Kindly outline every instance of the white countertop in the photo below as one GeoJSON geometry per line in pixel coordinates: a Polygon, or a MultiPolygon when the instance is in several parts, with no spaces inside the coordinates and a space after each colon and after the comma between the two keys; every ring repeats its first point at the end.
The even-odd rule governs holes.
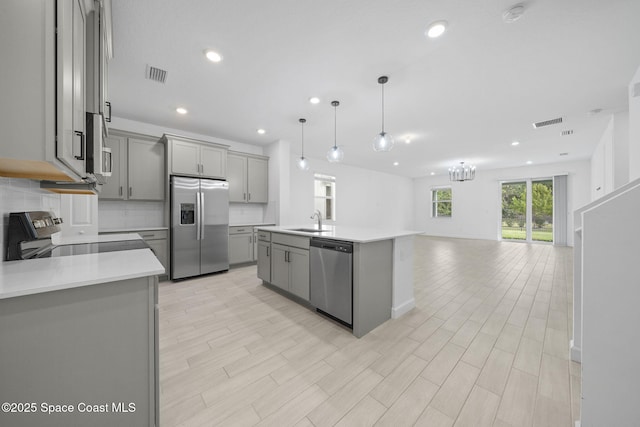
{"type": "Polygon", "coordinates": [[[230,224],[229,227],[257,227],[272,226],[275,224],[271,223],[240,223],[238,224],[230,224]]]}
{"type": "Polygon", "coordinates": [[[311,237],[316,237],[360,243],[364,243],[384,240],[388,240],[401,237],[423,234],[421,231],[368,228],[353,227],[347,226],[335,226],[323,224],[323,229],[329,230],[321,233],[316,233],[297,231],[291,230],[301,228],[317,229],[317,224],[307,225],[271,226],[260,226],[255,228],[266,231],[311,237]]]}
{"type": "MultiPolygon", "coordinates": [[[[39,293],[149,276],[165,274],[164,268],[150,249],[131,250],[36,259],[0,262],[0,298],[9,298],[39,293]]],[[[85,243],[107,241],[141,239],[138,234],[126,234],[124,235],[59,237],[55,239],[57,244],[85,243]]]]}
{"type": "Polygon", "coordinates": [[[168,227],[125,227],[121,228],[103,228],[99,229],[99,233],[115,233],[113,232],[122,233],[131,233],[148,231],[163,230],[168,230],[168,227]]]}

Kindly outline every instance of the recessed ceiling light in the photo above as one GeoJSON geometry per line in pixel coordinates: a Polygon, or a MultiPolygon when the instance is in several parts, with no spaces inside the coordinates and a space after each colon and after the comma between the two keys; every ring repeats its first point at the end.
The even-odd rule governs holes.
{"type": "Polygon", "coordinates": [[[211,61],[211,62],[218,63],[222,61],[222,56],[217,52],[213,50],[209,49],[204,52],[207,59],[211,61]]]}
{"type": "Polygon", "coordinates": [[[411,142],[411,141],[410,137],[406,137],[405,139],[405,143],[408,144],[412,143],[411,142]]]}
{"type": "Polygon", "coordinates": [[[188,109],[187,111],[186,109],[182,107],[178,107],[177,109],[176,107],[176,112],[182,115],[184,115],[188,113],[188,109]]]}
{"type": "Polygon", "coordinates": [[[435,172],[431,172],[430,175],[433,176],[435,175],[435,172]]]}
{"type": "Polygon", "coordinates": [[[311,104],[316,104],[320,103],[320,99],[317,97],[312,97],[308,99],[311,104]]]}
{"type": "Polygon", "coordinates": [[[445,21],[437,21],[432,23],[431,23],[425,32],[425,35],[430,38],[436,38],[441,36],[446,30],[447,26],[447,22],[445,21]]]}
{"type": "Polygon", "coordinates": [[[399,161],[398,163],[397,161],[393,163],[394,166],[398,166],[399,165],[399,161]]]}
{"type": "Polygon", "coordinates": [[[529,160],[530,161],[526,161],[526,164],[530,165],[530,164],[534,163],[533,162],[529,160]]]}
{"type": "Polygon", "coordinates": [[[510,144],[513,146],[517,146],[521,143],[518,141],[514,141],[510,144]]]}
{"type": "Polygon", "coordinates": [[[257,130],[257,133],[262,135],[266,133],[266,130],[261,128],[257,130]]]}

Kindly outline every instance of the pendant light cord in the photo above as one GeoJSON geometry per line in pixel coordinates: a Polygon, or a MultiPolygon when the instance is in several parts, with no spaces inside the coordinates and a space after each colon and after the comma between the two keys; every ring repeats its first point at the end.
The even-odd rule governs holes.
{"type": "Polygon", "coordinates": [[[301,123],[302,142],[302,158],[304,158],[304,122],[301,123]]]}
{"type": "Polygon", "coordinates": [[[382,133],[384,136],[384,84],[382,84],[382,121],[382,133]]]}
{"type": "Polygon", "coordinates": [[[337,105],[334,105],[334,150],[337,149],[337,105]]]}

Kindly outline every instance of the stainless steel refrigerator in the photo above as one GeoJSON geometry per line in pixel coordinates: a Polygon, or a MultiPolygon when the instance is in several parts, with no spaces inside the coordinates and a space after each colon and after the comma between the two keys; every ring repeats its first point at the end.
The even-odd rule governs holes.
{"type": "Polygon", "coordinates": [[[229,269],[228,244],[229,202],[227,181],[171,176],[171,279],[178,279],[227,270],[229,269]]]}

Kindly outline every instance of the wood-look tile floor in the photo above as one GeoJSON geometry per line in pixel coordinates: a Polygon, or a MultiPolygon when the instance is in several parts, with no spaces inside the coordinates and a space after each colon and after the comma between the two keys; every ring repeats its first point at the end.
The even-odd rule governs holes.
{"type": "Polygon", "coordinates": [[[438,238],[420,236],[415,239],[415,264],[414,273],[416,308],[399,319],[390,320],[359,340],[352,333],[260,284],[254,266],[238,268],[225,273],[179,282],[160,283],[161,426],[487,426],[570,426],[579,418],[580,365],[570,361],[568,344],[571,333],[572,299],[572,249],[548,245],[438,238]]]}

